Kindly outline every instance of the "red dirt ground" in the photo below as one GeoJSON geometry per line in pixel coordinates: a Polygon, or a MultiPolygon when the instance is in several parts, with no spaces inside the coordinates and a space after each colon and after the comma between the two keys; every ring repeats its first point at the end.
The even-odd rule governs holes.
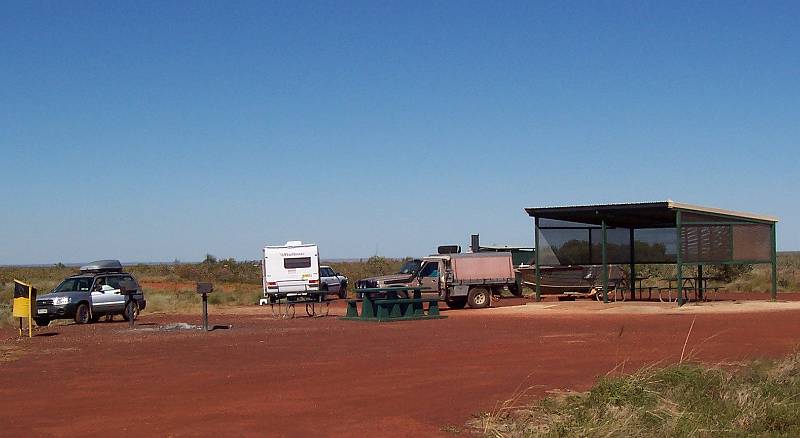
{"type": "MultiPolygon", "coordinates": [[[[18,340],[13,330],[0,331],[0,431],[7,436],[94,434],[133,435],[406,436],[449,435],[444,426],[460,427],[472,416],[512,396],[517,388],[533,386],[535,397],[554,389],[586,390],[598,378],[624,362],[626,372],[647,364],[677,362],[692,320],[697,317],[687,349],[696,360],[714,363],[785,355],[794,349],[800,338],[799,310],[725,314],[638,314],[596,313],[515,314],[489,310],[444,311],[448,319],[377,324],[337,320],[333,317],[272,320],[268,309],[249,307],[236,314],[230,308],[211,317],[213,324],[232,324],[233,328],[205,333],[194,331],[145,331],[170,322],[200,323],[197,315],[143,315],[137,330],[130,332],[124,322],[99,323],[87,326],[59,325],[40,330],[35,338],[18,340]]],[[[333,311],[344,313],[340,304],[333,311]]]]}

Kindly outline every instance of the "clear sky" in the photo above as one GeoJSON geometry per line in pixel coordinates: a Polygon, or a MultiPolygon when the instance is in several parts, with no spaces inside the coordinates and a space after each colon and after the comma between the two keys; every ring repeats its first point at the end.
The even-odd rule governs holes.
{"type": "Polygon", "coordinates": [[[621,2],[380,2],[74,1],[5,1],[0,4],[0,180],[0,264],[75,262],[104,258],[139,261],[201,260],[205,254],[242,259],[258,259],[262,245],[301,240],[319,243],[323,258],[426,255],[445,242],[467,245],[470,232],[479,232],[484,243],[533,244],[532,224],[522,207],[664,199],[779,216],[779,250],[800,250],[800,2],[621,2]]]}

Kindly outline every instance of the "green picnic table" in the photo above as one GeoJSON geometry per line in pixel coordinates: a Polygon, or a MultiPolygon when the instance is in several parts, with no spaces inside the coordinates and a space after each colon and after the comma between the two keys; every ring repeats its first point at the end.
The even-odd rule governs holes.
{"type": "Polygon", "coordinates": [[[345,320],[372,321],[376,322],[447,318],[439,314],[438,298],[421,298],[422,287],[396,287],[394,288],[364,288],[355,290],[356,294],[364,296],[361,300],[357,299],[351,299],[347,301],[347,314],[339,319],[345,320]],[[359,315],[357,304],[361,301],[361,312],[359,315]],[[429,304],[425,310],[425,303],[429,304]]]}

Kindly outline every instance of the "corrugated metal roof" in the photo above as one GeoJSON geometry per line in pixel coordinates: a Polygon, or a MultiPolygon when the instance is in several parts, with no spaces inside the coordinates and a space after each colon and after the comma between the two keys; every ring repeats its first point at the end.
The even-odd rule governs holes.
{"type": "Polygon", "coordinates": [[[694,211],[704,213],[708,213],[739,217],[744,218],[770,222],[778,222],[778,218],[773,216],[759,215],[745,212],[741,212],[710,207],[699,206],[695,205],[675,202],[670,200],[668,202],[671,208],[690,211],[694,211]]]}
{"type": "Polygon", "coordinates": [[[574,205],[528,208],[524,210],[531,216],[539,216],[557,212],[564,213],[571,211],[580,212],[584,212],[588,210],[604,210],[610,212],[621,212],[625,211],[632,212],[639,209],[676,210],[688,211],[721,215],[750,220],[775,223],[779,221],[777,217],[735,211],[676,202],[670,199],[663,201],[622,203],[600,204],[574,205]]]}

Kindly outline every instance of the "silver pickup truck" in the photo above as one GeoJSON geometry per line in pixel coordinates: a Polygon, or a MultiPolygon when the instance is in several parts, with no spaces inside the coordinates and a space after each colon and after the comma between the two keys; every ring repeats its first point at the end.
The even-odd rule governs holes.
{"type": "Polygon", "coordinates": [[[51,292],[37,297],[34,320],[38,326],[47,326],[53,319],[72,319],[79,324],[94,322],[105,316],[122,315],[126,321],[129,313],[127,307],[132,305],[132,313],[135,319],[141,310],[145,308],[146,302],[142,289],[131,274],[123,272],[121,263],[116,260],[102,260],[80,267],[80,273],[66,278],[51,292]],[[121,292],[120,282],[136,285],[136,290],[128,300],[121,292]]]}

